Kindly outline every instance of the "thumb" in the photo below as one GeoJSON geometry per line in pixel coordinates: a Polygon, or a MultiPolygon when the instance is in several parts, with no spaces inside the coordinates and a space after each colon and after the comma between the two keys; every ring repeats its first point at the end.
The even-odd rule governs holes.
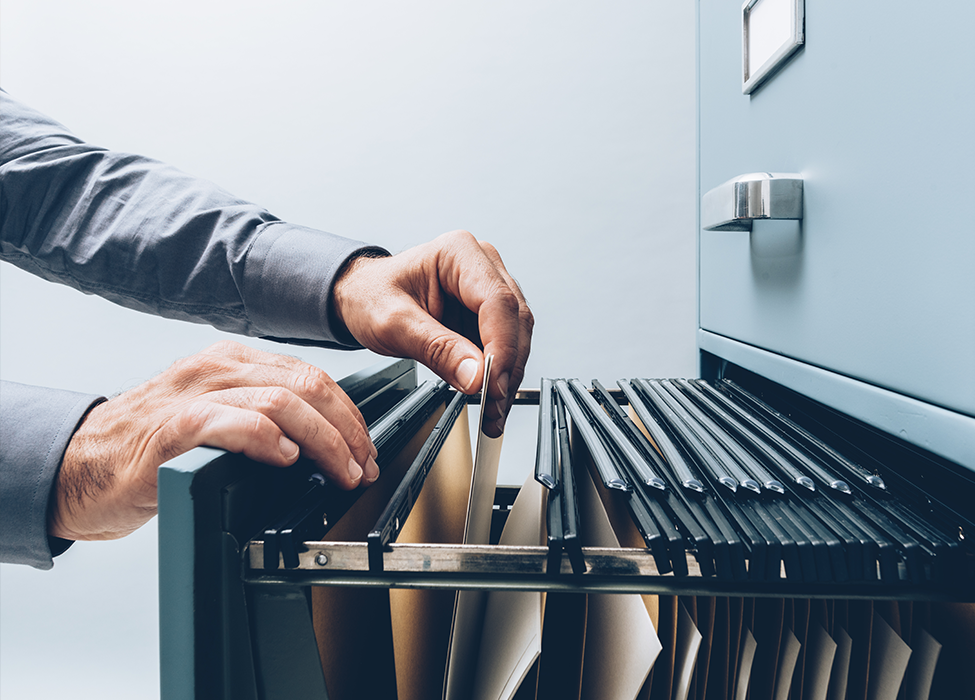
{"type": "Polygon", "coordinates": [[[483,355],[480,349],[468,339],[444,326],[432,317],[418,309],[417,315],[406,324],[399,336],[402,353],[421,362],[459,391],[466,394],[472,394],[481,387],[483,370],[483,355]]]}

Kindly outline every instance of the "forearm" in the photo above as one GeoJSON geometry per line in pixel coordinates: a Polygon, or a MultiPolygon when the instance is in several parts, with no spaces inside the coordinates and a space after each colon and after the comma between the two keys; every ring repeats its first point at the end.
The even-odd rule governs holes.
{"type": "Polygon", "coordinates": [[[331,316],[328,300],[336,273],[350,257],[370,248],[359,242],[282,222],[261,208],[237,198],[215,186],[151,159],[107,150],[86,144],[55,122],[0,92],[0,208],[0,254],[4,259],[46,279],[63,283],[131,308],[171,318],[206,323],[230,332],[338,347],[359,347],[331,316]]]}

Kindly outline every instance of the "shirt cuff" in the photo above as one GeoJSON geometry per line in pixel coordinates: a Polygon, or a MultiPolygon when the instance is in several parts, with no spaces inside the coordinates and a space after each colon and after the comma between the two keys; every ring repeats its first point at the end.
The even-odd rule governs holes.
{"type": "Polygon", "coordinates": [[[364,254],[389,255],[383,248],[313,229],[280,222],[273,222],[266,225],[246,255],[242,293],[247,313],[256,335],[280,341],[342,349],[358,349],[362,347],[334,315],[330,302],[333,285],[349,260],[364,254]]]}
{"type": "Polygon", "coordinates": [[[48,507],[64,453],[79,424],[91,407],[104,399],[97,396],[3,381],[0,391],[0,534],[0,562],[26,564],[41,569],[50,569],[53,565],[52,557],[63,552],[67,541],[49,537],[47,530],[48,507]]]}

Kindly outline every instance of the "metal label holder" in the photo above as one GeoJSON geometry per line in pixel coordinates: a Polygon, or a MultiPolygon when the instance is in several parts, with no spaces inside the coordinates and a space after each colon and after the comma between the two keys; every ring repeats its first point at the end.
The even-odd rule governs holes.
{"type": "Polygon", "coordinates": [[[742,9],[741,27],[742,31],[742,93],[750,95],[784,66],[788,59],[804,45],[805,35],[804,0],[745,0],[742,9]],[[791,25],[789,37],[760,65],[751,70],[749,53],[750,37],[753,30],[751,24],[752,12],[759,3],[771,3],[769,2],[788,3],[791,16],[791,25]]]}

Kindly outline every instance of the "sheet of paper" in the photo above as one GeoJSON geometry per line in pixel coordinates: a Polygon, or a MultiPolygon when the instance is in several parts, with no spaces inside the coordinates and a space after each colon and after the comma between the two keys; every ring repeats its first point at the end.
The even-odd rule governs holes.
{"type": "Polygon", "coordinates": [[[699,649],[701,644],[702,636],[700,632],[683,605],[678,605],[678,624],[675,663],[675,683],[673,693],[673,700],[687,700],[699,649]]]}
{"type": "MultiPolygon", "coordinates": [[[[483,591],[458,591],[456,598],[452,624],[444,692],[447,700],[466,700],[470,695],[481,632],[486,597],[483,591]]],[[[489,544],[491,516],[493,507],[503,435],[497,438],[490,438],[484,433],[483,424],[488,391],[483,390],[468,513],[464,537],[464,544],[489,544]]],[[[488,354],[485,358],[484,376],[485,380],[489,375],[494,356],[488,354]]]]}
{"type": "Polygon", "coordinates": [[[782,635],[782,646],[779,656],[779,666],[776,673],[776,680],[773,696],[774,700],[788,700],[791,688],[793,677],[801,648],[801,644],[791,628],[785,628],[782,635]]]}
{"type": "MultiPolygon", "coordinates": [[[[662,647],[644,601],[640,595],[594,594],[589,596],[584,658],[582,696],[583,700],[609,698],[633,699],[637,697],[662,647]]],[[[588,470],[580,469],[577,478],[581,522],[585,524],[584,541],[585,546],[619,547],[619,542],[588,470]]]]}
{"type": "Polygon", "coordinates": [[[907,678],[907,697],[913,700],[928,700],[937,663],[943,646],[923,628],[917,628],[912,641],[913,653],[908,667],[907,678]]]}
{"type": "MultiPolygon", "coordinates": [[[[399,700],[428,700],[442,693],[456,591],[436,589],[389,589],[396,671],[396,683],[399,700]]],[[[461,543],[467,518],[467,503],[473,471],[473,461],[467,407],[458,417],[428,474],[414,506],[397,540],[401,543],[461,543]]]]}
{"type": "Polygon", "coordinates": [[[843,626],[837,624],[833,635],[837,645],[829,680],[829,698],[845,698],[848,682],[853,642],[851,637],[843,626]]]}
{"type": "MultiPolygon", "coordinates": [[[[503,434],[496,438],[489,437],[484,433],[483,426],[485,410],[488,399],[485,385],[482,395],[479,419],[479,428],[475,447],[474,476],[471,487],[470,507],[465,532],[465,544],[489,544],[491,519],[497,483],[497,476],[503,439],[503,434]]],[[[485,358],[484,378],[486,384],[493,362],[493,356],[488,354],[485,358]]]]}
{"type": "Polygon", "coordinates": [[[756,641],[750,630],[746,627],[743,632],[741,643],[741,652],[738,664],[737,681],[734,696],[735,700],[746,700],[749,688],[751,672],[757,646],[756,641]]]}
{"type": "Polygon", "coordinates": [[[873,629],[870,656],[870,664],[868,680],[868,700],[896,700],[902,682],[912,653],[911,649],[899,636],[883,617],[875,612],[873,618],[873,629]]]}
{"type": "Polygon", "coordinates": [[[837,648],[837,644],[820,624],[816,623],[812,625],[808,633],[803,692],[803,700],[826,700],[828,694],[831,671],[837,648]]]}
{"type": "MultiPolygon", "coordinates": [[[[542,606],[542,592],[492,591],[488,595],[473,692],[473,700],[508,700],[513,697],[541,652],[542,606]]],[[[537,546],[544,543],[543,505],[546,492],[531,473],[521,488],[510,512],[500,539],[500,544],[511,546],[528,545],[537,546]]]]}

